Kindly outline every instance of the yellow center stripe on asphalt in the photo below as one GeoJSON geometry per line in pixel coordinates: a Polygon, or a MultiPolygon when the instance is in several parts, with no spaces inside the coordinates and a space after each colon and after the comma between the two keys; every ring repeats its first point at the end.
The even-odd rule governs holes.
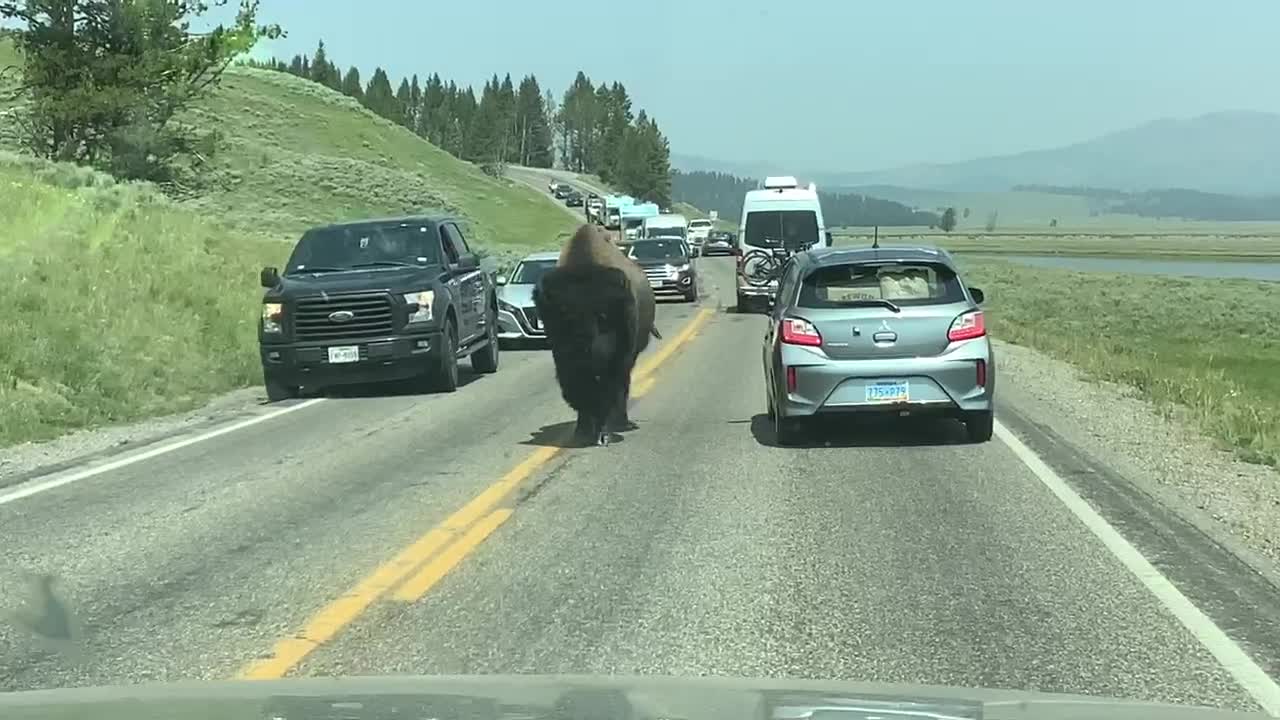
{"type": "MultiPolygon", "coordinates": [[[[244,679],[273,679],[283,677],[315,649],[327,642],[362,614],[376,601],[403,583],[392,597],[403,602],[415,602],[511,516],[512,510],[496,507],[517,485],[561,452],[559,447],[541,447],[441,523],[427,532],[310,618],[298,633],[277,642],[270,655],[246,665],[237,676],[244,679]]],[[[680,331],[634,369],[631,381],[643,395],[654,383],[650,375],[682,346],[688,343],[715,311],[703,308],[680,331]]]]}

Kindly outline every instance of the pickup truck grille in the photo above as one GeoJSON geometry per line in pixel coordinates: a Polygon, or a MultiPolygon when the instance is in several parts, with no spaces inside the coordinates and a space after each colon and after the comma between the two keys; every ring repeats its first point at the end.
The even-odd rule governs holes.
{"type": "Polygon", "coordinates": [[[313,341],[372,338],[394,334],[393,311],[389,296],[384,293],[353,293],[304,298],[297,301],[293,319],[295,339],[313,341]],[[351,312],[354,317],[346,322],[333,322],[329,315],[340,311],[351,312]]]}

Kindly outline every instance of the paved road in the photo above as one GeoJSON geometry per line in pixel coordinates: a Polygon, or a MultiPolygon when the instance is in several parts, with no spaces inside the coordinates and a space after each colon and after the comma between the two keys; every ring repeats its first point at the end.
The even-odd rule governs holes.
{"type": "MultiPolygon", "coordinates": [[[[633,415],[641,427],[610,448],[555,450],[571,416],[560,400],[545,352],[506,352],[500,373],[475,380],[453,395],[365,394],[317,401],[275,419],[0,505],[0,601],[10,602],[19,571],[51,571],[64,579],[86,631],[82,657],[50,654],[8,626],[0,631],[0,689],[280,674],[560,672],[823,677],[1033,689],[1248,708],[1251,697],[1198,640],[1003,441],[968,446],[951,423],[832,429],[808,448],[775,448],[763,421],[758,352],[764,319],[733,313],[730,260],[701,259],[708,281],[700,304],[665,304],[658,313],[665,340],[649,353],[633,415]]],[[[1251,618],[1275,623],[1270,607],[1228,608],[1243,635],[1251,618]]],[[[1266,665],[1278,647],[1244,643],[1266,665]]]]}

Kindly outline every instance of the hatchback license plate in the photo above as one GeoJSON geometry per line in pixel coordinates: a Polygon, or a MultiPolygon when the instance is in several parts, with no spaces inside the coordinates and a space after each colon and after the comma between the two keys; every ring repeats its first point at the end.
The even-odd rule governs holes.
{"type": "Polygon", "coordinates": [[[338,346],[328,348],[328,358],[330,364],[349,363],[357,362],[359,359],[359,346],[338,346]]]}
{"type": "Polygon", "coordinates": [[[866,403],[893,403],[909,401],[909,384],[904,381],[900,382],[874,383],[867,385],[865,391],[866,403]]]}

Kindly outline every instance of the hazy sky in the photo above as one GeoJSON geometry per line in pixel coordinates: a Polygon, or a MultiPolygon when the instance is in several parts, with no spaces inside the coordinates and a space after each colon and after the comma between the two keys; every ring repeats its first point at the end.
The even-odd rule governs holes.
{"type": "Polygon", "coordinates": [[[673,152],[739,161],[766,160],[816,170],[865,170],[923,161],[947,161],[1069,143],[1164,116],[1190,116],[1218,110],[1252,109],[1280,112],[1280,53],[1276,48],[1280,0],[828,0],[762,2],[758,0],[646,0],[612,3],[542,0],[262,0],[263,19],[283,24],[290,36],[263,49],[280,57],[313,50],[319,37],[342,68],[356,63],[366,81],[373,66],[383,65],[396,85],[402,75],[434,73],[478,86],[493,73],[534,74],[559,95],[580,68],[594,80],[623,81],[638,108],[648,109],[669,137],[673,152]]]}

